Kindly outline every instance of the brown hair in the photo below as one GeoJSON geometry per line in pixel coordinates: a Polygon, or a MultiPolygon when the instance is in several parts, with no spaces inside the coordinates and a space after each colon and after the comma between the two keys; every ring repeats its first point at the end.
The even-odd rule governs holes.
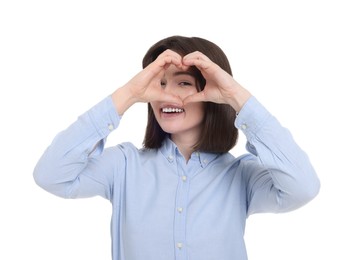
{"type": "MultiPolygon", "coordinates": [[[[202,131],[199,139],[193,148],[205,152],[221,153],[228,152],[236,144],[238,137],[238,131],[234,125],[236,113],[230,105],[224,104],[218,104],[211,102],[204,102],[205,115],[203,121],[202,131]]],[[[232,73],[228,59],[220,47],[210,41],[197,37],[172,36],[161,40],[152,46],[147,52],[143,59],[142,63],[143,69],[152,62],[163,52],[168,49],[172,50],[183,56],[195,51],[200,51],[224,70],[232,76],[232,73]]],[[[145,148],[157,148],[161,147],[163,140],[169,135],[162,130],[155,117],[152,107],[148,103],[148,121],[144,140],[143,144],[145,148]]],[[[192,67],[193,74],[197,81],[198,91],[203,91],[206,82],[200,71],[196,67],[192,67]]]]}

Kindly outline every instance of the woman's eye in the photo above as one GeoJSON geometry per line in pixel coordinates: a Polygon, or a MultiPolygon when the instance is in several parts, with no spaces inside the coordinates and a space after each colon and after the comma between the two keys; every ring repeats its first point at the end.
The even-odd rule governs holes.
{"type": "Polygon", "coordinates": [[[165,87],[166,85],[166,83],[164,82],[160,82],[161,87],[165,87]]]}
{"type": "Polygon", "coordinates": [[[183,81],[184,82],[180,82],[179,85],[182,86],[191,86],[193,85],[189,82],[183,81]]]}

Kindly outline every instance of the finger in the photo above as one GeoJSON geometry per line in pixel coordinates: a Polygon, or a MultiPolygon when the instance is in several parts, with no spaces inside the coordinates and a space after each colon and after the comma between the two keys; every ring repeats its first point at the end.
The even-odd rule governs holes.
{"type": "Polygon", "coordinates": [[[214,63],[209,59],[205,56],[199,55],[192,55],[188,54],[191,56],[186,56],[184,57],[182,62],[184,66],[195,66],[200,70],[207,70],[211,67],[212,67],[214,63]]]}
{"type": "Polygon", "coordinates": [[[179,106],[183,106],[183,102],[182,99],[177,96],[167,93],[163,92],[155,98],[156,99],[151,101],[166,102],[179,105],[179,106]]]}
{"type": "Polygon", "coordinates": [[[164,56],[162,61],[161,59],[161,64],[162,64],[161,66],[165,67],[166,65],[170,65],[172,64],[178,67],[180,67],[182,65],[182,61],[181,57],[171,56],[167,55],[169,56],[164,56]]]}
{"type": "Polygon", "coordinates": [[[160,85],[160,80],[163,76],[165,72],[165,69],[161,67],[154,63],[150,63],[137,77],[139,78],[139,85],[142,85],[144,88],[144,85],[149,85],[150,83],[151,82],[157,84],[159,87],[160,85]]]}
{"type": "Polygon", "coordinates": [[[166,50],[162,52],[159,56],[162,55],[162,56],[167,55],[176,56],[178,58],[182,59],[181,55],[174,51],[170,49],[166,49],[166,50]]]}
{"type": "Polygon", "coordinates": [[[189,103],[200,102],[204,102],[208,101],[204,91],[202,91],[197,93],[196,93],[187,97],[183,100],[183,104],[185,105],[189,103]]]}
{"type": "Polygon", "coordinates": [[[173,64],[176,66],[181,66],[181,62],[176,59],[172,57],[160,57],[153,62],[148,65],[145,69],[148,73],[148,76],[152,78],[155,77],[162,77],[166,69],[172,64],[173,64]]]}
{"type": "Polygon", "coordinates": [[[202,53],[198,51],[197,51],[190,53],[184,56],[183,59],[184,60],[194,59],[201,60],[210,61],[210,60],[207,56],[202,53]]]}
{"type": "Polygon", "coordinates": [[[182,57],[177,53],[169,49],[167,50],[166,50],[158,56],[157,61],[158,59],[159,65],[160,63],[162,67],[165,67],[166,64],[173,64],[177,66],[181,66],[182,64],[182,57]]]}

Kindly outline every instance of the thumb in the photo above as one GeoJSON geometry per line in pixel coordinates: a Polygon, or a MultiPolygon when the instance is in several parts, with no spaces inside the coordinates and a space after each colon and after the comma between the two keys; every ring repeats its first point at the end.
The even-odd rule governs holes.
{"type": "Polygon", "coordinates": [[[207,101],[206,96],[204,92],[205,91],[201,91],[201,92],[196,93],[186,97],[183,101],[184,105],[190,103],[199,102],[203,102],[207,101]]]}
{"type": "Polygon", "coordinates": [[[162,102],[166,102],[175,104],[179,105],[183,105],[183,101],[180,97],[167,93],[162,93],[158,99],[156,100],[162,102]]]}

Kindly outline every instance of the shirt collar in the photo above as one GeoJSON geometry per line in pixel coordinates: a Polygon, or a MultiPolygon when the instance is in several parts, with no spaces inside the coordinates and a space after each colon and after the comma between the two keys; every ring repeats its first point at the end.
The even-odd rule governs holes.
{"type": "MultiPolygon", "coordinates": [[[[170,138],[166,138],[163,142],[162,146],[159,149],[160,151],[166,159],[167,160],[171,163],[175,161],[176,160],[176,156],[182,156],[178,149],[176,145],[170,138]]],[[[209,163],[213,161],[218,155],[217,153],[211,153],[196,151],[197,152],[193,152],[191,156],[190,161],[196,161],[200,164],[202,168],[206,167],[209,163]]]]}

